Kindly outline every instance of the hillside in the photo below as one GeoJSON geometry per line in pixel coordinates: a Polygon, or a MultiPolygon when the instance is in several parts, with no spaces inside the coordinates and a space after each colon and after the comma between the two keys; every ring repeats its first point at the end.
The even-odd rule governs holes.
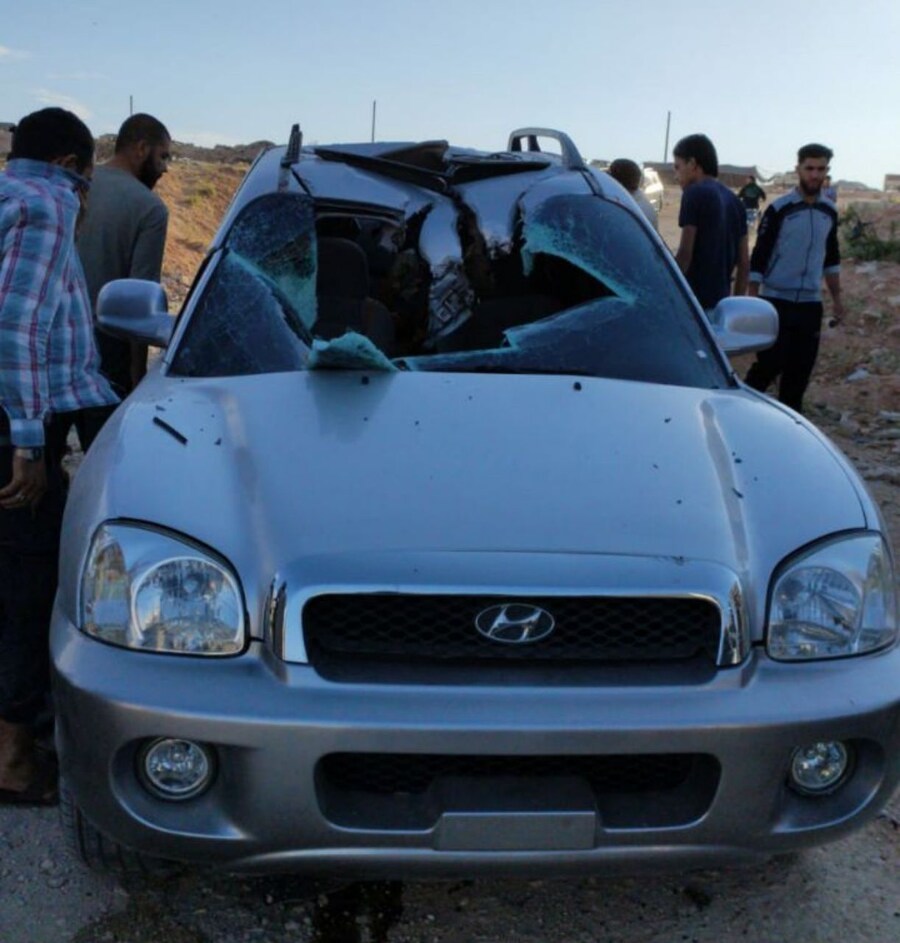
{"type": "Polygon", "coordinates": [[[164,260],[163,283],[169,297],[171,311],[177,310],[183,299],[235,190],[245,174],[248,163],[201,162],[190,159],[173,160],[170,170],[159,182],[156,190],[169,208],[170,220],[164,260]]]}

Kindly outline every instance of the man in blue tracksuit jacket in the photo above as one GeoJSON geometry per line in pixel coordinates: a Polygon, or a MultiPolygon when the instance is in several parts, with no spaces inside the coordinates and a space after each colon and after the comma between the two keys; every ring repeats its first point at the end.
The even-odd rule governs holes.
{"type": "Polygon", "coordinates": [[[772,203],[763,216],[750,263],[749,294],[762,297],[774,305],[779,314],[779,333],[775,344],[767,350],[759,352],[746,377],[748,385],[763,392],[780,375],[779,400],[799,412],[818,352],[823,310],[821,287],[823,277],[832,298],[835,324],[843,318],[840,281],[840,260],[837,236],[838,215],[836,206],[821,194],[833,152],[822,144],[807,144],[798,151],[798,186],[772,203]]]}

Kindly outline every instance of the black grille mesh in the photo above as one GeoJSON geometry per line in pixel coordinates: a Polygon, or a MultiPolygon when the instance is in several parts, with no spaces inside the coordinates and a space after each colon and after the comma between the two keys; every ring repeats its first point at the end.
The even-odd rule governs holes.
{"type": "Polygon", "coordinates": [[[715,663],[719,649],[720,617],[716,604],[701,598],[519,597],[371,593],[363,594],[331,594],[314,597],[305,604],[302,618],[308,655],[314,665],[318,657],[329,659],[388,659],[436,663],[452,661],[499,662],[551,662],[572,661],[597,664],[628,661],[649,662],[684,660],[703,655],[715,663]],[[556,627],[546,639],[526,644],[506,644],[486,639],[474,627],[479,612],[501,603],[525,603],[543,608],[554,616],[556,627]]]}
{"type": "Polygon", "coordinates": [[[506,776],[520,778],[575,776],[586,780],[596,794],[635,793],[674,789],[687,780],[699,757],[691,754],[654,754],[587,756],[505,756],[338,753],[326,756],[319,763],[327,787],[387,795],[399,793],[423,794],[437,780],[443,777],[493,777],[506,776]]]}

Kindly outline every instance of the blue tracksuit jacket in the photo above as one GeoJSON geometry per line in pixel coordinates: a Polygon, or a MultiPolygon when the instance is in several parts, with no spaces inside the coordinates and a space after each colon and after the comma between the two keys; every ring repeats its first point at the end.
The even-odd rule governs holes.
{"type": "Polygon", "coordinates": [[[763,215],[750,264],[750,280],[761,284],[760,295],[796,302],[815,302],[821,299],[822,275],[840,272],[840,259],[837,236],[838,215],[835,205],[823,197],[807,204],[799,190],[795,189],[773,201],[763,215]]]}

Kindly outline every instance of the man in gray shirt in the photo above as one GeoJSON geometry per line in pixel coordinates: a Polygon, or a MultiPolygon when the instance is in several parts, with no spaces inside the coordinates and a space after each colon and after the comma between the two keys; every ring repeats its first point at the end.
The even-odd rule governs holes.
{"type": "MultiPolygon", "coordinates": [[[[148,114],[134,114],[122,124],[117,137],[114,156],[107,162],[96,167],[84,221],[78,236],[77,247],[84,268],[93,311],[100,291],[107,282],[120,278],[138,278],[160,281],[169,210],[152,189],[168,168],[171,145],[170,135],[163,124],[148,114]]],[[[146,371],[147,346],[129,343],[98,330],[97,339],[101,357],[101,371],[123,399],[134,387],[146,371]]]]}

